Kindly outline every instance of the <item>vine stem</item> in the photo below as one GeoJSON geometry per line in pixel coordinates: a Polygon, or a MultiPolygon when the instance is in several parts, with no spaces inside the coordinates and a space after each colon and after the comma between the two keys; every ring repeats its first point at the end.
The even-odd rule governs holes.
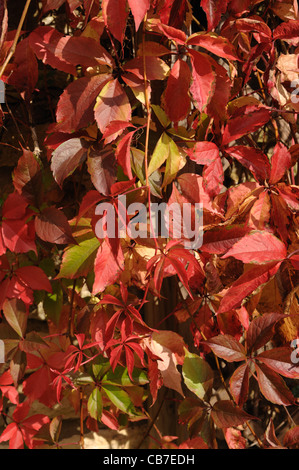
{"type": "Polygon", "coordinates": [[[161,400],[158,409],[157,409],[155,414],[151,421],[151,422],[142,438],[136,448],[137,449],[139,449],[145,440],[148,436],[156,421],[160,413],[166,397],[168,390],[167,388],[164,388],[163,393],[163,397],[162,395],[161,400]]]}
{"type": "Polygon", "coordinates": [[[1,67],[0,72],[0,78],[1,78],[8,64],[13,56],[14,55],[17,44],[19,37],[20,36],[24,21],[31,2],[31,0],[27,0],[21,16],[21,18],[16,32],[12,45],[4,62],[1,67]]]}

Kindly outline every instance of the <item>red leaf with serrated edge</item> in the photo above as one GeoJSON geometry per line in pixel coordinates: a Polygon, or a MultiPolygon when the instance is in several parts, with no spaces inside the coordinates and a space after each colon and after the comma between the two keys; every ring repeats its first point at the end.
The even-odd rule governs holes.
{"type": "Polygon", "coordinates": [[[299,379],[299,366],[292,362],[292,349],[288,347],[281,347],[277,348],[273,348],[269,350],[263,352],[256,356],[256,359],[265,364],[270,368],[276,372],[286,377],[295,379],[299,379]]]}
{"type": "Polygon", "coordinates": [[[262,347],[272,338],[274,332],[273,329],[276,323],[285,317],[285,315],[276,313],[265,313],[265,314],[252,320],[249,326],[247,333],[247,346],[249,351],[255,351],[262,347]]]}
{"type": "Polygon", "coordinates": [[[271,160],[271,172],[269,180],[269,184],[274,184],[281,180],[285,174],[285,173],[290,167],[292,162],[291,159],[291,155],[287,148],[279,142],[275,145],[273,154],[271,160]]]}
{"type": "Polygon", "coordinates": [[[222,358],[229,362],[233,362],[244,361],[246,358],[246,352],[244,346],[240,343],[232,336],[227,334],[215,336],[208,340],[203,343],[206,345],[208,345],[217,356],[222,358]]]}
{"type": "Polygon", "coordinates": [[[25,200],[36,205],[38,208],[42,185],[42,177],[41,168],[37,160],[32,152],[26,149],[23,149],[23,155],[19,158],[17,167],[15,169],[13,175],[13,183],[16,190],[19,194],[23,196],[25,200]]]}
{"type": "Polygon", "coordinates": [[[243,114],[239,109],[240,115],[231,118],[225,127],[222,140],[222,143],[224,146],[233,141],[243,136],[256,131],[266,124],[270,120],[271,112],[267,109],[262,107],[258,108],[259,107],[250,106],[252,107],[245,107],[243,114]]]}
{"type": "Polygon", "coordinates": [[[26,266],[18,268],[15,272],[16,276],[25,284],[29,287],[34,290],[44,290],[48,292],[52,292],[52,287],[50,282],[48,278],[42,269],[36,266],[26,266]]]}
{"type": "Polygon", "coordinates": [[[222,299],[217,313],[223,313],[235,308],[239,308],[248,295],[267,282],[276,274],[282,262],[272,262],[270,263],[266,263],[259,266],[255,266],[253,267],[238,278],[229,288],[222,299]]]}
{"type": "Polygon", "coordinates": [[[249,388],[249,367],[247,363],[244,363],[237,368],[232,375],[229,382],[230,390],[235,401],[237,405],[241,406],[247,401],[249,388]]]}
{"type": "Polygon", "coordinates": [[[81,202],[77,218],[78,222],[79,221],[81,217],[92,211],[92,215],[94,215],[94,211],[95,205],[104,199],[104,196],[99,193],[99,192],[95,190],[91,190],[86,193],[81,202]]]}
{"type": "Polygon", "coordinates": [[[62,211],[54,207],[50,207],[43,210],[42,213],[38,214],[35,219],[35,228],[37,236],[42,240],[47,242],[59,244],[76,244],[76,242],[73,238],[71,228],[68,222],[67,218],[62,211]]]}
{"type": "Polygon", "coordinates": [[[55,149],[52,155],[51,164],[51,169],[55,180],[61,188],[64,180],[74,172],[78,166],[82,164],[85,160],[87,156],[87,151],[90,144],[86,140],[78,138],[72,138],[64,142],[55,149]]]}
{"type": "Polygon", "coordinates": [[[196,103],[199,110],[202,111],[205,107],[211,100],[215,89],[216,79],[216,75],[213,70],[211,63],[207,55],[193,50],[189,50],[188,53],[191,59],[192,69],[192,83],[190,89],[190,91],[196,103]]]}
{"type": "Polygon", "coordinates": [[[135,24],[135,30],[137,31],[139,28],[140,24],[144,18],[150,6],[150,0],[137,0],[139,1],[133,0],[128,0],[128,3],[133,15],[135,24]]]}
{"type": "Polygon", "coordinates": [[[108,411],[104,409],[103,409],[101,418],[101,422],[109,428],[114,430],[118,430],[120,426],[117,420],[113,414],[108,411]]]}
{"type": "Polygon", "coordinates": [[[201,2],[201,6],[205,13],[206,13],[208,26],[208,31],[215,29],[218,24],[220,21],[222,15],[226,12],[227,8],[228,0],[202,0],[201,2]]]}
{"type": "Polygon", "coordinates": [[[105,24],[108,29],[117,40],[122,44],[123,42],[126,24],[129,11],[127,7],[127,0],[102,0],[102,12],[105,24]]]}
{"type": "Polygon", "coordinates": [[[43,4],[42,11],[43,14],[47,13],[48,11],[57,9],[67,0],[43,0],[42,3],[43,4]]]}
{"type": "Polygon", "coordinates": [[[237,146],[229,147],[226,151],[228,154],[240,162],[244,166],[249,169],[256,179],[262,184],[268,179],[270,175],[271,169],[270,163],[267,157],[261,150],[251,147],[241,146],[237,146]]]}
{"type": "Polygon", "coordinates": [[[288,430],[284,436],[283,441],[283,445],[286,447],[291,448],[298,449],[299,439],[299,425],[297,425],[288,430]]]}
{"type": "Polygon", "coordinates": [[[131,166],[131,144],[135,131],[132,131],[127,134],[119,140],[115,153],[115,155],[119,164],[122,168],[125,174],[131,179],[133,178],[131,166]]]}
{"type": "Polygon", "coordinates": [[[131,106],[128,97],[118,79],[111,80],[104,85],[96,101],[94,112],[95,119],[100,130],[103,133],[108,125],[115,120],[129,121],[131,117],[131,106]]]}
{"type": "Polygon", "coordinates": [[[270,220],[271,206],[269,193],[263,190],[259,195],[258,199],[254,203],[250,211],[249,220],[247,225],[249,230],[265,230],[270,220]]]}
{"type": "Polygon", "coordinates": [[[95,144],[90,147],[87,161],[88,171],[91,176],[91,180],[96,189],[102,194],[106,195],[110,194],[110,190],[112,186],[116,180],[116,160],[114,154],[114,150],[108,146],[102,150],[99,145],[95,144]]]}
{"type": "Polygon", "coordinates": [[[173,66],[169,75],[165,92],[165,110],[171,121],[176,122],[184,119],[190,111],[190,104],[189,89],[191,77],[191,72],[189,66],[185,61],[178,59],[173,66]]]}
{"type": "Polygon", "coordinates": [[[27,222],[28,220],[28,215],[26,215],[21,218],[17,220],[15,219],[3,220],[2,225],[2,233],[3,241],[6,247],[11,251],[17,253],[26,253],[32,250],[36,253],[36,249],[34,227],[34,221],[27,222]]]}
{"type": "Polygon", "coordinates": [[[195,33],[190,36],[187,41],[187,46],[194,45],[199,46],[220,57],[232,60],[239,60],[238,56],[235,50],[233,45],[230,43],[228,39],[217,35],[216,34],[200,32],[201,33],[195,33]]]}
{"type": "Polygon", "coordinates": [[[214,197],[221,192],[222,186],[223,188],[224,175],[222,163],[220,156],[219,156],[210,164],[205,166],[203,173],[203,180],[206,191],[210,196],[210,197],[214,197]]]}
{"type": "Polygon", "coordinates": [[[275,372],[269,368],[264,364],[255,365],[256,373],[261,393],[263,394],[266,399],[275,404],[287,406],[293,405],[295,403],[295,399],[293,395],[289,389],[286,385],[283,379],[275,372]]]}
{"type": "Polygon", "coordinates": [[[158,23],[157,25],[161,32],[163,32],[165,36],[169,39],[173,40],[178,44],[184,45],[186,43],[186,39],[187,39],[186,35],[183,31],[171,26],[162,23],[158,23]]]}
{"type": "Polygon", "coordinates": [[[97,253],[94,265],[95,278],[92,291],[93,295],[103,291],[107,286],[113,284],[118,278],[122,269],[124,268],[124,257],[120,244],[118,250],[116,256],[114,255],[110,246],[108,242],[104,240],[97,253]]]}
{"type": "Polygon", "coordinates": [[[202,437],[198,436],[191,439],[188,439],[181,444],[180,444],[178,448],[181,449],[209,449],[209,447],[203,439],[202,437]]]}
{"type": "Polygon", "coordinates": [[[12,449],[24,449],[24,443],[23,436],[21,431],[18,427],[16,423],[9,423],[2,433],[0,437],[0,442],[9,441],[9,448],[12,449]]]}
{"type": "Polygon", "coordinates": [[[25,101],[29,101],[31,99],[32,95],[35,90],[38,78],[38,64],[34,53],[30,46],[28,37],[18,43],[16,50],[14,54],[14,59],[11,70],[8,69],[6,73],[5,82],[13,86],[18,89],[22,97],[25,101]]]}
{"type": "Polygon", "coordinates": [[[125,121],[119,121],[115,120],[110,123],[106,128],[103,134],[103,138],[106,145],[114,140],[120,135],[123,133],[124,129],[128,128],[129,127],[135,127],[132,123],[125,121]]]}
{"type": "Polygon", "coordinates": [[[231,256],[244,262],[245,263],[262,263],[277,260],[285,260],[287,253],[287,249],[284,243],[271,233],[264,231],[255,231],[246,235],[234,245],[232,247],[222,258],[222,260],[231,256]]]}
{"type": "Polygon", "coordinates": [[[140,79],[144,81],[144,73],[145,71],[147,80],[163,80],[167,77],[169,70],[169,66],[163,60],[158,57],[152,56],[147,56],[143,57],[137,57],[128,61],[123,67],[125,71],[133,74],[140,79]]]}
{"type": "Polygon", "coordinates": [[[246,440],[242,435],[241,431],[233,427],[229,427],[229,428],[224,429],[224,433],[225,439],[230,450],[231,449],[245,449],[247,445],[247,441],[246,440]]]}
{"type": "Polygon", "coordinates": [[[95,118],[94,113],[94,108],[98,94],[104,86],[111,78],[111,74],[101,74],[91,77],[85,77],[77,79],[68,85],[60,96],[57,107],[56,116],[57,124],[54,131],[71,133],[82,128],[87,127],[94,122],[95,118]]]}
{"type": "Polygon", "coordinates": [[[248,228],[237,225],[230,227],[225,227],[217,228],[205,232],[203,238],[203,244],[200,251],[213,254],[221,254],[229,249],[245,236],[248,232],[248,228]]]}
{"type": "Polygon", "coordinates": [[[243,410],[239,407],[234,404],[232,400],[219,400],[213,405],[211,413],[212,418],[217,427],[222,428],[226,428],[243,424],[248,421],[254,419],[258,419],[255,417],[250,415],[243,410]]]}
{"type": "Polygon", "coordinates": [[[190,159],[198,164],[205,165],[209,165],[215,160],[219,157],[219,149],[215,143],[206,141],[196,142],[193,148],[184,148],[184,150],[188,155],[190,159]]]}
{"type": "Polygon", "coordinates": [[[54,68],[73,75],[77,75],[76,65],[91,67],[103,64],[113,67],[114,61],[110,55],[95,39],[84,37],[65,36],[56,29],[48,26],[40,26],[33,31],[29,37],[30,45],[37,57],[47,64],[54,68]]]}
{"type": "Polygon", "coordinates": [[[297,41],[298,40],[299,32],[299,21],[297,20],[289,20],[289,21],[281,23],[281,24],[277,26],[273,32],[273,39],[276,40],[278,39],[283,40],[291,40],[293,39],[297,41]]]}

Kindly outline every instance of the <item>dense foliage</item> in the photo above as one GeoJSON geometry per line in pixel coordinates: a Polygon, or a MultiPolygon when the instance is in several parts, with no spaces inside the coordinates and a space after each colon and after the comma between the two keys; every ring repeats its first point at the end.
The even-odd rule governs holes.
{"type": "Polygon", "coordinates": [[[6,103],[0,108],[2,162],[9,151],[11,161],[0,164],[10,169],[1,188],[0,257],[0,335],[6,356],[0,370],[0,409],[3,426],[0,442],[9,441],[10,448],[59,447],[59,433],[63,421],[58,404],[67,400],[80,420],[81,432],[80,446],[84,448],[84,429],[95,431],[103,425],[118,431],[134,422],[148,422],[148,430],[139,443],[160,448],[195,448],[299,447],[299,428],[296,422],[298,399],[298,270],[299,264],[298,227],[298,82],[299,18],[296,0],[201,0],[57,0],[27,1],[16,25],[13,0],[2,0],[0,8],[0,75],[6,86],[6,103]],[[152,202],[189,208],[190,223],[195,224],[197,203],[203,207],[203,243],[198,247],[188,247],[186,231],[177,237],[178,213],[170,217],[167,238],[153,232],[152,202]],[[186,438],[164,435],[156,421],[169,389],[179,424],[185,430],[186,438]],[[108,206],[117,214],[115,237],[109,230],[108,206]],[[37,402],[58,415],[34,412],[37,402]],[[149,312],[154,306],[160,312],[157,322],[149,312]],[[147,208],[145,224],[140,218],[142,206],[147,208]],[[42,316],[42,329],[33,320],[42,316]],[[158,307],[166,300],[170,311],[158,307]],[[150,410],[159,402],[154,418],[150,410]]]}

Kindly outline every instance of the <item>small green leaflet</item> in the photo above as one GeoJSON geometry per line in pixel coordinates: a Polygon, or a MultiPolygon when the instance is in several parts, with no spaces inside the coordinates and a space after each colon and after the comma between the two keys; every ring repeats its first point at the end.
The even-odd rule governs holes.
{"type": "Polygon", "coordinates": [[[208,399],[212,388],[214,376],[211,368],[207,362],[197,355],[193,354],[186,350],[186,353],[182,370],[183,377],[186,385],[197,397],[203,400],[208,399]]]}

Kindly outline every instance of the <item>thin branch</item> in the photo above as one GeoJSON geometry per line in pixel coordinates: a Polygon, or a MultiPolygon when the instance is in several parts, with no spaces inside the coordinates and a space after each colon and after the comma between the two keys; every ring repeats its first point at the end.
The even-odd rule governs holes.
{"type": "Polygon", "coordinates": [[[17,29],[12,45],[4,62],[1,67],[0,72],[0,78],[1,78],[7,66],[14,54],[16,49],[17,44],[19,37],[20,36],[24,21],[31,2],[31,0],[27,0],[17,29]]]}

